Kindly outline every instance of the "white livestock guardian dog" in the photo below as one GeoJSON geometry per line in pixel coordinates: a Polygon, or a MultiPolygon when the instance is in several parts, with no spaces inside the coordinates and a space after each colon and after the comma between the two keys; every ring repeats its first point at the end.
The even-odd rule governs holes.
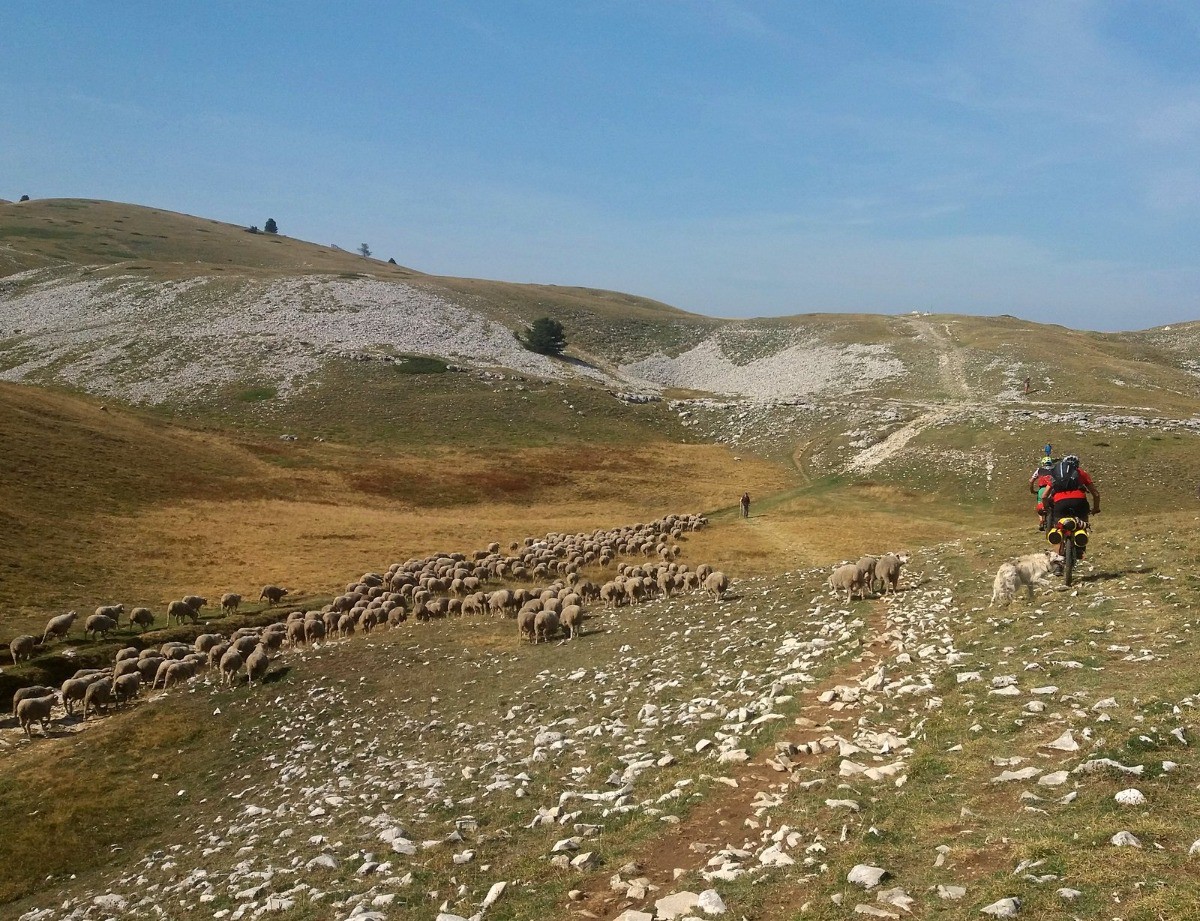
{"type": "Polygon", "coordinates": [[[1005,606],[1012,602],[1020,586],[1024,585],[1029,599],[1034,598],[1034,585],[1045,585],[1046,577],[1052,572],[1056,573],[1060,571],[1063,558],[1051,549],[1044,552],[1028,554],[1002,564],[997,571],[993,585],[992,606],[998,605],[1005,606]]]}

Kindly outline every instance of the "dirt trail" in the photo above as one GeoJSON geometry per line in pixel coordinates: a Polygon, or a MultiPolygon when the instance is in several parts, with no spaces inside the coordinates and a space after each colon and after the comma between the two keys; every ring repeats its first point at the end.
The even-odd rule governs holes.
{"type": "Polygon", "coordinates": [[[909,323],[914,329],[919,337],[930,342],[938,352],[938,370],[940,382],[949,396],[963,400],[971,400],[974,396],[965,375],[965,352],[953,342],[948,323],[939,329],[936,325],[925,320],[909,319],[909,323]]]}

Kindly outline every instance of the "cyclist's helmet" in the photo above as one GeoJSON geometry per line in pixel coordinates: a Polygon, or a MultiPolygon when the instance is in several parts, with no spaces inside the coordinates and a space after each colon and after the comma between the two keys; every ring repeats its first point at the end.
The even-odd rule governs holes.
{"type": "Polygon", "coordinates": [[[1073,464],[1078,467],[1081,461],[1077,455],[1072,454],[1070,455],[1066,455],[1063,459],[1063,461],[1069,464],[1073,464]]]}
{"type": "Polygon", "coordinates": [[[1054,466],[1055,462],[1053,458],[1049,456],[1045,456],[1041,461],[1039,466],[1042,468],[1050,468],[1054,466]]]}

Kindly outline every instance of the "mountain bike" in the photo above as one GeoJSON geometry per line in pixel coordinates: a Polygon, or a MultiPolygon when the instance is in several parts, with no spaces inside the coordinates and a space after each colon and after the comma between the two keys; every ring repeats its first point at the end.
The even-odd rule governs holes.
{"type": "Polygon", "coordinates": [[[1089,541],[1088,524],[1086,520],[1069,516],[1058,519],[1047,535],[1048,542],[1063,556],[1063,568],[1065,584],[1069,587],[1072,583],[1075,563],[1082,558],[1089,541]]]}

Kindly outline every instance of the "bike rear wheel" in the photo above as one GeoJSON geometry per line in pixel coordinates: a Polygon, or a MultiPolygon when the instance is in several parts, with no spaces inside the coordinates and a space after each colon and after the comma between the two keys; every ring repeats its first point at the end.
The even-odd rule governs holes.
{"type": "Polygon", "coordinates": [[[1076,560],[1076,549],[1073,537],[1064,541],[1064,577],[1066,586],[1071,586],[1073,579],[1073,571],[1076,560]]]}

